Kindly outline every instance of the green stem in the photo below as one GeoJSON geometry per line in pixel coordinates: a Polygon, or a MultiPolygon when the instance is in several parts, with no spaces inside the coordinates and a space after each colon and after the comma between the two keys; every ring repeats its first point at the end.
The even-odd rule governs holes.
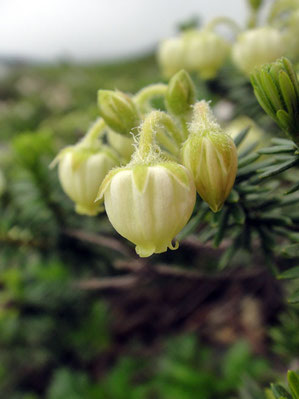
{"type": "Polygon", "coordinates": [[[146,160],[148,156],[154,154],[155,146],[155,138],[157,135],[157,140],[169,153],[175,157],[178,157],[179,151],[179,146],[183,140],[181,133],[176,126],[174,122],[171,117],[164,112],[158,111],[152,111],[145,119],[143,123],[140,135],[138,150],[138,154],[141,159],[146,160]]]}
{"type": "Polygon", "coordinates": [[[216,26],[220,24],[224,24],[228,25],[232,29],[234,33],[239,34],[241,31],[241,29],[235,21],[228,17],[217,17],[213,19],[203,28],[209,30],[213,30],[216,26]]]}
{"type": "Polygon", "coordinates": [[[149,86],[148,86],[143,89],[136,94],[134,98],[134,102],[138,105],[139,108],[142,113],[146,113],[152,110],[152,108],[150,102],[154,97],[162,96],[165,97],[167,89],[167,85],[163,84],[154,84],[149,86]]]}
{"type": "Polygon", "coordinates": [[[157,132],[157,139],[162,146],[169,152],[177,157],[179,153],[179,147],[175,144],[173,140],[167,136],[163,130],[157,132]]]}
{"type": "Polygon", "coordinates": [[[87,146],[92,146],[103,134],[105,130],[106,126],[105,122],[102,118],[98,118],[92,125],[87,132],[82,141],[83,144],[87,146]]]}
{"type": "Polygon", "coordinates": [[[141,129],[138,147],[138,151],[140,158],[145,160],[151,152],[154,142],[154,138],[155,132],[153,129],[153,118],[151,113],[144,121],[142,125],[142,129],[141,129]]]}
{"type": "Polygon", "coordinates": [[[162,127],[163,128],[169,132],[170,136],[174,139],[177,144],[180,144],[184,139],[182,132],[178,129],[173,120],[169,115],[164,112],[158,111],[154,111],[155,116],[156,120],[155,119],[156,128],[162,127]]]}

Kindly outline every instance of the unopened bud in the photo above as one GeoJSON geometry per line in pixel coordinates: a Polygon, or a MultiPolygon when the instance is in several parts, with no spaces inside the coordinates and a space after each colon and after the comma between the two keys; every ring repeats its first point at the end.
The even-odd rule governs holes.
{"type": "Polygon", "coordinates": [[[285,43],[282,34],[276,29],[269,27],[263,27],[261,28],[251,29],[240,34],[232,50],[232,58],[237,67],[243,72],[248,75],[253,72],[254,68],[273,61],[285,54],[285,43]]]}
{"type": "Polygon", "coordinates": [[[299,83],[293,67],[290,61],[286,58],[282,58],[274,63],[264,65],[262,68],[256,70],[251,76],[251,80],[257,100],[265,111],[298,146],[299,144],[299,83]]]}
{"type": "Polygon", "coordinates": [[[136,106],[131,98],[126,94],[120,91],[100,90],[98,92],[98,103],[100,114],[108,126],[115,131],[121,134],[129,136],[133,129],[137,127],[140,123],[140,117],[136,106]]]}
{"type": "Polygon", "coordinates": [[[192,173],[195,183],[197,191],[203,200],[207,202],[213,212],[218,212],[222,207],[225,200],[229,195],[235,180],[237,169],[237,153],[235,145],[232,139],[221,130],[220,126],[216,123],[209,107],[205,101],[201,101],[194,106],[193,119],[189,129],[191,134],[184,144],[182,150],[182,159],[183,163],[192,173]]]}
{"type": "Polygon", "coordinates": [[[195,87],[189,75],[186,71],[182,70],[176,74],[169,80],[166,96],[166,105],[169,112],[176,116],[183,116],[191,110],[191,106],[195,103],[196,99],[195,91],[195,87]]]}

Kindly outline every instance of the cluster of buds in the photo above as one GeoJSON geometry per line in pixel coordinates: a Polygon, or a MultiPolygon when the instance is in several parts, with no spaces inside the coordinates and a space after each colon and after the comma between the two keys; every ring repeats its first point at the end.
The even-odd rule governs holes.
{"type": "Polygon", "coordinates": [[[158,59],[163,75],[167,78],[171,77],[182,68],[190,72],[196,72],[204,79],[210,79],[215,77],[218,71],[225,61],[230,50],[230,44],[219,35],[210,29],[206,29],[199,30],[194,29],[183,32],[180,37],[168,39],[161,43],[158,52],[158,59]]]}
{"type": "Polygon", "coordinates": [[[196,200],[196,191],[202,199],[207,202],[213,212],[220,211],[233,186],[237,169],[237,153],[233,140],[224,133],[216,121],[207,102],[203,101],[197,102],[193,83],[189,75],[184,71],[180,71],[170,81],[168,85],[157,85],[146,88],[133,97],[117,92],[99,91],[100,119],[94,124],[83,139],[77,145],[64,149],[53,162],[59,164],[59,178],[64,191],[75,202],[77,213],[94,215],[98,213],[104,204],[108,218],[118,233],[133,243],[139,256],[144,257],[178,247],[175,237],[187,223],[193,212],[196,200]],[[163,96],[167,112],[149,109],[150,99],[156,95],[163,96]],[[130,140],[135,143],[129,148],[134,151],[129,161],[122,154],[121,148],[117,150],[124,143],[117,138],[130,140]],[[106,132],[109,142],[104,145],[101,136],[106,132]],[[111,137],[115,142],[112,146],[111,137]]]}
{"type": "Polygon", "coordinates": [[[265,111],[295,143],[299,147],[299,83],[295,72],[292,65],[288,59],[283,58],[273,63],[264,65],[264,66],[256,70],[251,76],[251,80],[257,100],[265,111]]]}

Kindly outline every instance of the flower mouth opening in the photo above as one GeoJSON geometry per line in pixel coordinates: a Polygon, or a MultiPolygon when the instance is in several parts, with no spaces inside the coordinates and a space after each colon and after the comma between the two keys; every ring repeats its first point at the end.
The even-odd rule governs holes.
{"type": "Polygon", "coordinates": [[[163,253],[167,251],[168,249],[173,250],[177,250],[179,246],[179,242],[177,240],[173,240],[168,243],[169,244],[164,244],[159,246],[153,245],[136,245],[135,249],[137,254],[141,257],[148,257],[156,253],[157,254],[163,253]]]}

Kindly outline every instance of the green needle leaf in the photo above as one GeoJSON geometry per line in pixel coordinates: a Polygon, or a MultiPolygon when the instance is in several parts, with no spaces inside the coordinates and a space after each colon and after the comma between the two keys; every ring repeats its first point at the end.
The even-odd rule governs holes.
{"type": "Polygon", "coordinates": [[[295,266],[297,267],[294,267],[285,271],[278,276],[279,279],[295,279],[299,278],[299,266],[295,266]]]}
{"type": "Polygon", "coordinates": [[[238,147],[246,137],[250,129],[250,126],[247,127],[240,131],[240,133],[235,137],[234,141],[236,146],[238,147]]]}
{"type": "Polygon", "coordinates": [[[265,178],[271,177],[283,172],[286,170],[290,169],[290,168],[298,163],[299,163],[299,158],[292,158],[292,159],[276,166],[270,167],[265,171],[257,177],[261,180],[265,178]]]}
{"type": "Polygon", "coordinates": [[[297,290],[288,298],[288,302],[291,304],[295,304],[299,303],[299,290],[297,290]]]}
{"type": "Polygon", "coordinates": [[[299,376],[293,371],[288,371],[288,372],[287,376],[290,389],[294,397],[294,399],[299,399],[299,376]]]}

